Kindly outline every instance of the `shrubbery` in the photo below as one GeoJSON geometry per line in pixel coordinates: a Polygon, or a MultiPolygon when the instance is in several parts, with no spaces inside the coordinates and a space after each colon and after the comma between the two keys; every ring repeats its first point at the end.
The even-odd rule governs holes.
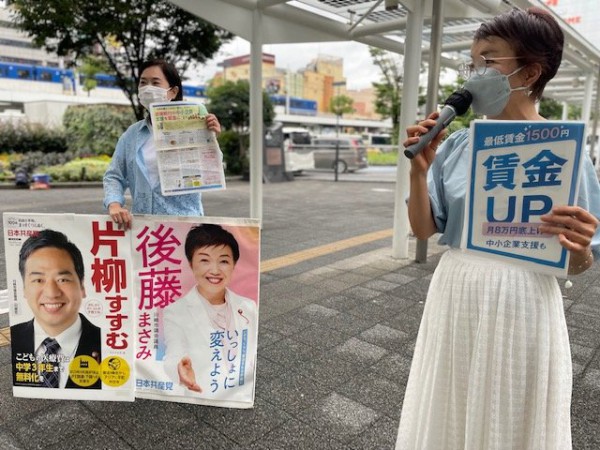
{"type": "MultiPolygon", "coordinates": [[[[48,173],[54,181],[101,181],[104,173],[107,168],[119,137],[136,120],[130,108],[112,105],[76,105],[68,107],[63,119],[64,128],[45,128],[40,125],[24,123],[0,123],[0,181],[13,181],[16,168],[24,168],[30,176],[35,172],[48,173]]],[[[240,148],[249,148],[249,135],[240,136],[236,131],[226,130],[219,135],[218,139],[228,174],[239,175],[247,172],[249,164],[247,156],[240,157],[240,148]],[[240,146],[240,139],[244,139],[243,146],[240,146]]]]}
{"type": "Polygon", "coordinates": [[[129,107],[109,105],[75,105],[68,108],[63,118],[64,128],[47,128],[41,125],[22,122],[0,122],[0,181],[11,181],[17,168],[24,168],[30,176],[35,172],[49,173],[55,181],[101,181],[103,174],[107,167],[119,137],[136,119],[129,107]],[[108,155],[103,158],[89,159],[75,159],[92,155],[108,155]]]}
{"type": "Polygon", "coordinates": [[[0,181],[13,181],[15,172],[19,168],[24,169],[30,176],[35,172],[45,172],[45,168],[54,166],[59,167],[72,161],[75,157],[71,152],[53,153],[44,153],[40,151],[37,151],[24,154],[18,153],[4,153],[0,154],[0,181]]]}
{"type": "Polygon", "coordinates": [[[16,158],[11,158],[10,166],[10,170],[14,172],[17,168],[21,167],[31,174],[39,168],[47,166],[61,165],[71,161],[74,157],[73,153],[67,151],[60,153],[46,153],[39,151],[33,151],[20,155],[16,158]]]}
{"type": "Polygon", "coordinates": [[[75,181],[102,181],[103,176],[110,162],[110,157],[106,156],[101,156],[97,157],[80,159],[78,158],[64,164],[41,168],[44,172],[51,176],[52,181],[62,182],[75,181]]]}
{"type": "Polygon", "coordinates": [[[12,179],[14,174],[10,167],[12,162],[17,156],[19,157],[22,155],[10,155],[6,153],[2,153],[0,156],[0,181],[6,181],[12,179]]]}
{"type": "Polygon", "coordinates": [[[248,142],[249,138],[248,135],[240,136],[236,131],[230,130],[225,130],[220,133],[218,140],[221,151],[222,151],[228,174],[235,175],[239,175],[247,172],[249,163],[247,157],[243,158],[240,157],[240,139],[246,139],[245,148],[248,148],[248,142]]]}
{"type": "Polygon", "coordinates": [[[369,150],[367,154],[369,166],[396,166],[398,158],[398,151],[394,150],[389,152],[380,152],[369,150]]]}
{"type": "Polygon", "coordinates": [[[14,123],[10,122],[0,122],[0,153],[29,153],[33,152],[48,153],[62,153],[68,150],[66,134],[61,128],[46,128],[41,125],[21,122],[14,123]]]}
{"type": "Polygon", "coordinates": [[[74,105],[68,107],[63,118],[63,122],[68,143],[69,149],[79,156],[98,155],[112,155],[119,137],[136,120],[130,107],[122,106],[97,104],[99,105],[74,105]]]}

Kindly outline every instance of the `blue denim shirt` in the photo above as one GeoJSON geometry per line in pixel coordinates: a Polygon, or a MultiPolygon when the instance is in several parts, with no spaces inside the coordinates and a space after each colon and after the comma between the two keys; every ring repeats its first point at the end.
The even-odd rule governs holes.
{"type": "Polygon", "coordinates": [[[104,175],[103,181],[104,191],[104,207],[108,208],[111,203],[116,202],[123,206],[125,202],[124,192],[129,188],[132,198],[131,213],[136,214],[170,215],[189,216],[203,216],[203,207],[201,201],[201,195],[198,193],[168,196],[162,196],[160,184],[153,188],[150,183],[142,149],[144,144],[151,136],[149,124],[145,119],[130,126],[119,139],[109,167],[104,175]]]}

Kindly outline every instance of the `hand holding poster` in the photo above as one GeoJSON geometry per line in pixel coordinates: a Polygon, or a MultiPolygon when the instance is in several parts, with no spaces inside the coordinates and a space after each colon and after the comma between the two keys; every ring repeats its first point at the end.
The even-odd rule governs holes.
{"type": "Polygon", "coordinates": [[[123,230],[113,229],[113,222],[103,216],[4,213],[4,237],[9,297],[12,354],[13,392],[15,396],[39,398],[134,401],[133,368],[133,351],[134,345],[132,329],[133,314],[129,265],[130,255],[129,239],[123,230]]]}
{"type": "Polygon", "coordinates": [[[157,162],[162,195],[177,195],[206,190],[216,190],[225,188],[225,178],[221,152],[215,134],[206,127],[206,119],[207,111],[203,104],[181,101],[174,101],[163,103],[153,103],[150,107],[154,139],[157,153],[157,162]]]}
{"type": "Polygon", "coordinates": [[[535,122],[477,120],[472,122],[471,131],[472,155],[470,165],[464,227],[463,248],[484,253],[493,258],[507,259],[536,271],[558,275],[566,275],[568,268],[568,252],[560,244],[556,236],[543,234],[537,229],[542,223],[540,217],[550,212],[553,206],[574,205],[577,199],[585,127],[583,123],[543,121],[535,122]]]}

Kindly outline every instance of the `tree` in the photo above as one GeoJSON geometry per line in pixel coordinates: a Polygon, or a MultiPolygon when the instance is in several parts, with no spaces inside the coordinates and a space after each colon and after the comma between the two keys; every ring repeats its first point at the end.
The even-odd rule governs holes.
{"type": "MultiPolygon", "coordinates": [[[[222,84],[218,86],[212,87],[208,90],[207,95],[210,103],[209,110],[218,117],[223,129],[230,129],[236,132],[239,136],[239,159],[245,161],[250,121],[250,86],[248,80],[239,80],[235,82],[231,81],[226,81],[222,84]]],[[[268,95],[263,90],[263,124],[268,127],[272,124],[275,114],[272,103],[268,95]]]]}
{"type": "Polygon", "coordinates": [[[194,63],[202,63],[211,58],[218,50],[222,43],[232,38],[231,34],[177,7],[165,0],[85,0],[76,1],[54,0],[14,0],[14,20],[18,28],[28,33],[35,44],[59,55],[67,57],[73,63],[85,56],[96,53],[104,56],[118,85],[129,99],[138,120],[144,117],[144,109],[137,101],[137,88],[139,81],[141,65],[147,60],[160,58],[172,62],[182,74],[194,63]]]}
{"type": "Polygon", "coordinates": [[[87,92],[89,97],[92,90],[96,89],[97,85],[97,81],[95,77],[98,73],[105,73],[109,71],[108,65],[104,59],[98,56],[91,55],[83,58],[83,63],[80,68],[79,71],[83,77],[83,90],[87,92]]]}
{"type": "MultiPolygon", "coordinates": [[[[555,100],[543,96],[539,104],[539,114],[545,118],[549,120],[559,120],[562,118],[562,114],[563,108],[562,104],[555,100]]],[[[578,119],[581,115],[581,107],[568,104],[568,119],[573,120],[578,119]]]]}
{"type": "MultiPolygon", "coordinates": [[[[249,130],[250,120],[250,86],[248,80],[239,80],[235,82],[231,81],[226,81],[221,85],[209,89],[207,94],[210,104],[210,112],[216,115],[224,129],[232,129],[241,134],[247,134],[249,130]]],[[[263,90],[263,123],[267,126],[271,125],[275,115],[272,103],[267,94],[263,90]]]]}
{"type": "Polygon", "coordinates": [[[381,82],[374,82],[373,86],[376,92],[375,108],[376,112],[384,118],[391,118],[393,129],[393,139],[396,140],[399,132],[400,114],[403,81],[402,64],[401,60],[393,58],[387,51],[370,46],[369,51],[373,62],[381,71],[381,82]]]}
{"type": "Polygon", "coordinates": [[[338,95],[331,98],[329,106],[329,111],[333,113],[337,116],[341,116],[345,114],[354,112],[353,103],[353,99],[345,95],[338,95]]]}
{"type": "MultiPolygon", "coordinates": [[[[341,116],[345,113],[349,113],[354,112],[353,103],[353,99],[347,96],[343,95],[339,95],[332,97],[330,101],[329,110],[336,115],[336,133],[339,137],[339,120],[341,116]]],[[[338,181],[338,172],[340,169],[341,164],[339,156],[340,146],[339,140],[336,140],[334,174],[335,172],[335,181],[338,181]]],[[[343,170],[345,170],[346,166],[345,165],[343,170]]]]}

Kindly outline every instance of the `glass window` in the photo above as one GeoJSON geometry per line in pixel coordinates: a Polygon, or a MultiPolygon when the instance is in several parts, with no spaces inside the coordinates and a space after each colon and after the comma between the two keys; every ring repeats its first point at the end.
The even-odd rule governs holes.
{"type": "Polygon", "coordinates": [[[46,71],[40,71],[39,74],[38,79],[42,81],[52,81],[52,75],[50,72],[46,71]]]}
{"type": "Polygon", "coordinates": [[[26,69],[18,69],[17,72],[18,78],[23,79],[30,79],[31,77],[31,71],[26,69]]]}

